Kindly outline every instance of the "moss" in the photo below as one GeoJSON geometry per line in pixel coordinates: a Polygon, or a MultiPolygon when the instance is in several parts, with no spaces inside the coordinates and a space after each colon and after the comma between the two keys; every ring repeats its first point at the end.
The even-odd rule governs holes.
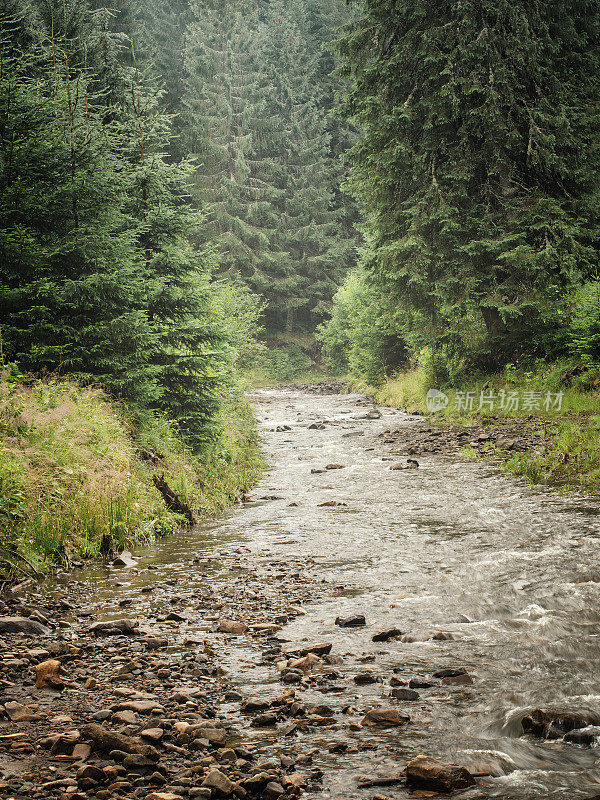
{"type": "Polygon", "coordinates": [[[0,388],[0,560],[18,571],[29,562],[40,572],[71,559],[97,555],[102,547],[120,548],[176,530],[182,519],[167,510],[152,481],[153,473],[163,473],[171,486],[185,497],[199,515],[211,513],[226,506],[258,478],[263,466],[252,414],[240,397],[224,397],[221,424],[222,434],[209,450],[195,457],[179,436],[174,424],[147,413],[140,419],[129,416],[99,388],[83,387],[68,379],[48,379],[26,384],[1,379],[0,388]]]}

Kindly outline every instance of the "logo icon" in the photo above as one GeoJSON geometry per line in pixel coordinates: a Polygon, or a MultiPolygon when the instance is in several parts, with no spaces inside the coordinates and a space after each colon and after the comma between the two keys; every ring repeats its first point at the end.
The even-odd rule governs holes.
{"type": "Polygon", "coordinates": [[[428,411],[434,413],[443,410],[448,406],[449,400],[448,396],[440,390],[434,389],[429,389],[426,396],[426,404],[428,411]]]}

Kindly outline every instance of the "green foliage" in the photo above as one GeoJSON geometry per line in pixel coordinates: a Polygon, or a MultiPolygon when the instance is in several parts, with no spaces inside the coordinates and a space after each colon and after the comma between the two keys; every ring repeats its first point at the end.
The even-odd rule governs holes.
{"type": "Polygon", "coordinates": [[[570,343],[573,353],[578,356],[586,367],[600,364],[600,281],[593,281],[586,284],[574,294],[572,301],[572,316],[570,328],[570,343]]]}
{"type": "Polygon", "coordinates": [[[388,304],[371,284],[363,270],[357,269],[349,273],[343,285],[334,297],[331,321],[320,328],[317,335],[323,345],[323,351],[328,364],[336,374],[344,374],[349,370],[355,374],[364,377],[371,383],[376,383],[407,362],[407,348],[400,334],[401,323],[397,310],[388,304]]]}
{"type": "Polygon", "coordinates": [[[169,512],[152,482],[153,472],[164,473],[169,484],[191,504],[198,514],[212,513],[226,505],[255,482],[263,466],[254,421],[247,405],[233,392],[223,398],[215,424],[219,432],[199,458],[181,437],[176,425],[148,410],[130,419],[100,390],[79,385],[70,380],[42,380],[20,384],[0,379],[0,424],[4,443],[0,449],[0,561],[28,572],[27,558],[38,570],[79,557],[93,556],[109,543],[115,550],[136,542],[147,541],[177,528],[181,519],[169,512]]]}
{"type": "Polygon", "coordinates": [[[277,348],[269,349],[265,354],[263,358],[263,365],[267,372],[270,378],[277,382],[289,382],[294,380],[307,371],[311,365],[311,361],[307,354],[297,345],[290,345],[284,348],[277,348]]]}
{"type": "Polygon", "coordinates": [[[380,304],[402,308],[401,325],[390,332],[408,342],[414,354],[427,344],[452,363],[466,356],[473,368],[490,370],[508,360],[564,352],[566,323],[562,296],[596,273],[600,155],[597,139],[600,89],[600,12],[594,4],[563,0],[543,5],[495,0],[484,5],[472,2],[392,2],[388,0],[363,0],[357,17],[338,44],[351,85],[344,111],[363,128],[363,134],[350,153],[352,169],[348,186],[365,211],[370,247],[363,260],[370,287],[381,296],[380,304]]]}
{"type": "Polygon", "coordinates": [[[194,168],[189,160],[174,161],[165,155],[172,137],[171,119],[162,111],[163,96],[141,73],[130,42],[121,32],[114,16],[101,9],[91,14],[82,0],[74,0],[62,9],[47,3],[34,4],[16,16],[1,19],[5,48],[0,86],[0,299],[4,355],[24,369],[36,372],[60,370],[103,385],[114,395],[140,408],[155,408],[175,421],[194,448],[204,449],[221,434],[216,419],[223,389],[235,381],[235,363],[252,351],[259,305],[240,289],[211,283],[215,260],[202,232],[205,214],[191,205],[188,190],[194,168]],[[14,49],[15,32],[34,32],[26,48],[14,49]]]}
{"type": "Polygon", "coordinates": [[[234,4],[220,0],[195,0],[192,5],[194,21],[189,30],[185,64],[189,75],[185,134],[198,160],[195,182],[199,196],[210,204],[209,233],[217,241],[222,272],[239,276],[265,299],[265,323],[270,331],[312,328],[327,309],[340,278],[353,256],[354,235],[350,230],[348,204],[337,191],[340,175],[337,162],[344,123],[330,121],[331,97],[335,83],[332,57],[324,57],[320,48],[341,15],[326,2],[292,2],[281,0],[267,4],[249,0],[234,4]]]}

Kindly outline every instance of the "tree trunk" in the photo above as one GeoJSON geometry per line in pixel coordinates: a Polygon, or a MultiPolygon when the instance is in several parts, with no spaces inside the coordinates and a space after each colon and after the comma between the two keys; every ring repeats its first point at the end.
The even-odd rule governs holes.
{"type": "Polygon", "coordinates": [[[493,336],[501,333],[505,330],[505,326],[501,316],[497,308],[489,307],[481,307],[480,309],[488,334],[493,336]]]}

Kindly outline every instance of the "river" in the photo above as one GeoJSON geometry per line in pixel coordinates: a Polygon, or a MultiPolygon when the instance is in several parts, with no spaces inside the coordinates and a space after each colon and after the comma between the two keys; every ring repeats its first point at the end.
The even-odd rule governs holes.
{"type": "MultiPolygon", "coordinates": [[[[268,576],[274,592],[286,592],[278,577],[277,565],[292,565],[314,585],[314,599],[275,635],[286,646],[317,641],[331,642],[336,678],[329,690],[316,683],[296,688],[304,702],[329,704],[337,724],[298,733],[304,749],[318,748],[312,765],[322,771],[320,798],[406,797],[404,788],[357,790],[357,776],[389,775],[421,753],[492,775],[468,795],[517,799],[587,797],[600,790],[600,750],[558,741],[539,741],[521,735],[520,719],[529,708],[600,709],[599,658],[600,585],[598,501],[529,486],[483,462],[438,455],[419,458],[419,469],[389,470],[397,457],[383,435],[386,430],[423,423],[391,408],[370,415],[371,403],[356,395],[316,395],[292,390],[264,389],[253,396],[270,469],[252,493],[253,501],[229,510],[218,518],[135,553],[149,570],[120,573],[107,582],[100,567],[83,572],[93,613],[115,614],[115,600],[136,593],[144,582],[176,582],[189,593],[207,581],[228,579],[219,565],[219,552],[242,552],[246,569],[268,576]],[[419,689],[418,701],[386,700],[390,677],[427,679],[440,669],[466,669],[473,684],[419,689]],[[369,706],[395,707],[409,714],[412,722],[400,729],[373,731],[356,724],[369,706]],[[366,626],[345,629],[335,624],[336,617],[364,614],[366,626]],[[386,643],[373,643],[373,634],[396,627],[404,636],[386,643]],[[358,686],[354,677],[368,672],[376,682],[358,686]],[[326,470],[333,463],[343,468],[326,470]]],[[[238,639],[234,647],[221,647],[222,659],[241,695],[272,698],[283,690],[273,663],[257,663],[254,646],[238,639]]],[[[282,751],[281,731],[247,731],[268,752],[282,751]]],[[[208,630],[199,618],[197,629],[208,630]]]]}

